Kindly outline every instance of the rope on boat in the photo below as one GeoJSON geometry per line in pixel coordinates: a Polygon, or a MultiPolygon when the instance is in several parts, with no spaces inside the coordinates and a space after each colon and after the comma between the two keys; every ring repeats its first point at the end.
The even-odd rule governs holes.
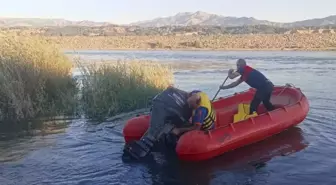
{"type": "Polygon", "coordinates": [[[286,82],[285,87],[277,96],[278,96],[284,92],[287,88],[294,87],[295,89],[295,85],[291,83],[287,83],[286,82]]]}

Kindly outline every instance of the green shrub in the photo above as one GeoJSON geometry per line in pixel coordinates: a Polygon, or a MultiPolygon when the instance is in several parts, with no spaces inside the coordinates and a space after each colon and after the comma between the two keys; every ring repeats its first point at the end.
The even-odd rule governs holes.
{"type": "Polygon", "coordinates": [[[82,96],[82,104],[85,115],[90,118],[103,119],[110,116],[113,116],[119,113],[130,111],[140,108],[145,108],[147,105],[148,99],[153,97],[168,86],[173,81],[173,74],[169,66],[158,63],[145,61],[131,62],[121,62],[119,61],[111,64],[93,65],[79,67],[84,73],[85,77],[83,81],[82,96]]]}
{"type": "Polygon", "coordinates": [[[35,118],[62,115],[69,115],[73,113],[76,107],[76,103],[77,85],[71,74],[72,64],[60,50],[52,43],[40,37],[20,36],[5,34],[0,34],[0,123],[15,123],[29,120],[35,118]]]}

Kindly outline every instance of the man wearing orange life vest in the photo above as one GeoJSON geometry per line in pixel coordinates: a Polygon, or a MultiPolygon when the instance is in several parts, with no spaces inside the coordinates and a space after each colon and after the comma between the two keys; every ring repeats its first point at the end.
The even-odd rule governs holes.
{"type": "Polygon", "coordinates": [[[214,128],[215,126],[216,117],[215,110],[213,109],[211,101],[205,93],[197,90],[193,91],[189,93],[188,103],[190,107],[191,107],[193,111],[192,116],[192,121],[191,121],[193,125],[192,127],[184,128],[177,128],[173,129],[173,133],[177,135],[179,135],[182,133],[193,130],[210,130],[214,128]]]}
{"type": "Polygon", "coordinates": [[[220,89],[227,89],[235,87],[244,81],[251,87],[256,89],[256,92],[252,101],[251,100],[250,108],[250,112],[248,113],[252,114],[257,111],[258,106],[262,102],[268,111],[270,111],[274,110],[274,107],[270,101],[271,96],[273,89],[273,83],[262,74],[262,73],[255,69],[247,65],[245,60],[243,59],[238,59],[236,64],[237,66],[237,72],[233,72],[233,69],[230,69],[229,72],[228,76],[231,80],[239,76],[241,76],[238,80],[226,86],[220,86],[220,89]]]}

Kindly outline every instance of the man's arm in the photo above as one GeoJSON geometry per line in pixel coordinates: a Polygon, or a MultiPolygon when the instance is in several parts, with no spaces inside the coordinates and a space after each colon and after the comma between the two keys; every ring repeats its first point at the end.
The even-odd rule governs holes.
{"type": "Polygon", "coordinates": [[[220,86],[220,89],[229,89],[237,86],[244,81],[240,78],[234,82],[231,83],[231,84],[224,86],[220,86]]]}
{"type": "Polygon", "coordinates": [[[205,108],[201,107],[195,111],[195,115],[192,118],[192,120],[193,126],[185,128],[176,128],[172,131],[176,134],[178,134],[194,130],[200,130],[207,113],[207,110],[205,108]]]}
{"type": "Polygon", "coordinates": [[[194,126],[183,128],[174,128],[173,130],[173,134],[174,132],[177,136],[178,135],[182,133],[194,130],[200,130],[201,127],[198,125],[192,125],[194,126]]]}
{"type": "Polygon", "coordinates": [[[231,79],[233,79],[241,75],[240,73],[236,72],[232,72],[228,74],[228,77],[231,79]]]}

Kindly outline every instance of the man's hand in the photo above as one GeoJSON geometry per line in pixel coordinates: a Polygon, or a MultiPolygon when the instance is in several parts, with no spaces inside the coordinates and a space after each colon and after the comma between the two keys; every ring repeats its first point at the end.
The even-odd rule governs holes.
{"type": "Polygon", "coordinates": [[[228,89],[227,88],[227,86],[223,85],[222,84],[219,88],[222,90],[228,89]]]}
{"type": "Polygon", "coordinates": [[[234,73],[233,69],[230,69],[228,73],[228,77],[231,79],[233,79],[239,76],[240,76],[240,72],[239,74],[236,70],[234,73]]]}
{"type": "Polygon", "coordinates": [[[180,130],[178,128],[174,128],[171,132],[176,135],[179,135],[180,134],[180,130]]]}
{"type": "Polygon", "coordinates": [[[234,69],[230,69],[228,72],[229,75],[233,73],[234,71],[234,69]]]}

